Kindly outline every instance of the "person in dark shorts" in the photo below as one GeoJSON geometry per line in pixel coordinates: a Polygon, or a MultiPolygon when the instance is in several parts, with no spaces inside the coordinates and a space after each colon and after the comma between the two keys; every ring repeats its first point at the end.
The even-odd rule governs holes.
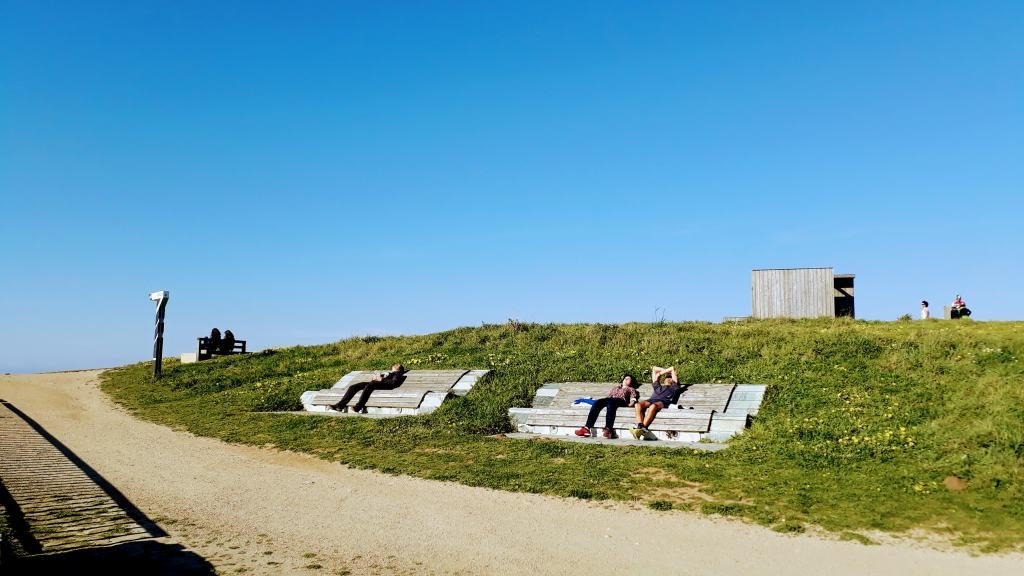
{"type": "Polygon", "coordinates": [[[391,368],[390,372],[375,375],[371,380],[352,384],[348,388],[340,401],[332,406],[333,409],[345,412],[349,411],[347,405],[358,391],[362,391],[357,403],[353,406],[353,410],[358,413],[367,413],[365,405],[371,393],[376,390],[390,390],[398,387],[404,382],[406,371],[402,364],[396,363],[391,368]]]}
{"type": "Polygon", "coordinates": [[[577,436],[586,437],[594,437],[593,428],[602,409],[606,409],[605,427],[602,434],[604,438],[616,438],[617,435],[614,430],[614,422],[618,407],[633,407],[639,398],[638,388],[639,384],[633,376],[626,374],[620,384],[613,387],[608,393],[606,397],[596,400],[591,408],[585,425],[574,432],[577,436]]]}
{"type": "Polygon", "coordinates": [[[657,439],[648,428],[655,418],[658,412],[673,403],[676,399],[680,391],[676,369],[674,367],[664,368],[652,366],[652,377],[653,393],[649,399],[636,404],[636,423],[630,431],[632,436],[636,439],[652,440],[657,439]],[[662,384],[660,378],[667,376],[662,384]]]}

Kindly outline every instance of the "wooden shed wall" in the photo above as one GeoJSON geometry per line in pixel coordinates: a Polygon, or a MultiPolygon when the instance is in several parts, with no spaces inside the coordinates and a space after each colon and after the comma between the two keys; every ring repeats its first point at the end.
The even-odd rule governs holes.
{"type": "Polygon", "coordinates": [[[798,269],[781,269],[753,270],[752,275],[752,315],[756,318],[787,317],[793,318],[834,317],[835,313],[833,268],[800,268],[798,269]]]}

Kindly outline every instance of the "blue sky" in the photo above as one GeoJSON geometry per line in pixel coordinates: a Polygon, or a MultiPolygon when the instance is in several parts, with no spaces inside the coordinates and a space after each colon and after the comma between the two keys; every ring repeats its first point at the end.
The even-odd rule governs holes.
{"type": "Polygon", "coordinates": [[[612,2],[62,2],[6,0],[0,27],[0,373],[118,365],[150,356],[152,290],[171,289],[165,349],[168,356],[187,351],[212,327],[229,328],[255,348],[326,342],[357,334],[421,333],[512,318],[543,322],[649,322],[660,307],[669,320],[713,320],[750,313],[750,269],[827,265],[856,275],[858,317],[889,320],[914,311],[923,297],[939,310],[960,291],[980,320],[1021,319],[1024,307],[1019,297],[1024,134],[1024,4],[1012,2],[933,3],[612,2]]]}

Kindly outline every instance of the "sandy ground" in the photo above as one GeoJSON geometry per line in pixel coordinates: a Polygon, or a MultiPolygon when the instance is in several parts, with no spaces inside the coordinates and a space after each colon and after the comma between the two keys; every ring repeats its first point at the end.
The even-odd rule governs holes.
{"type": "Polygon", "coordinates": [[[95,372],[0,376],[0,395],[38,422],[120,490],[131,502],[169,533],[169,539],[204,557],[219,573],[424,574],[723,574],[902,574],[1024,574],[1024,559],[1021,555],[972,557],[961,552],[939,551],[909,542],[870,546],[806,536],[788,536],[744,523],[679,512],[660,513],[619,504],[598,504],[526,494],[516,494],[355,470],[302,455],[227,444],[140,421],[116,406],[98,389],[95,372]]]}

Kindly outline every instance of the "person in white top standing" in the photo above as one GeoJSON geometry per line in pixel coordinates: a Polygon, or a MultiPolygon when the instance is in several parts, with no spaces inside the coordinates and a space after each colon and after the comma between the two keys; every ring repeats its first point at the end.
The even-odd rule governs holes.
{"type": "Polygon", "coordinates": [[[922,320],[926,320],[930,318],[929,305],[927,301],[921,301],[921,310],[920,317],[922,320]]]}

